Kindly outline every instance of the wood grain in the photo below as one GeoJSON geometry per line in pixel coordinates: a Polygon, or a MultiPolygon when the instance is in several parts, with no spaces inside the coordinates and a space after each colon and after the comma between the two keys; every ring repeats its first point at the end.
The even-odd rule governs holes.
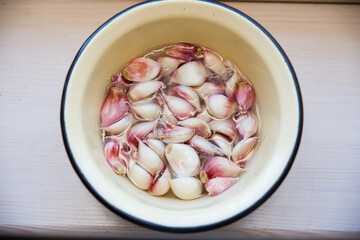
{"type": "Polygon", "coordinates": [[[21,0],[17,1],[0,1],[0,230],[1,234],[80,236],[120,236],[124,238],[144,237],[149,238],[199,238],[240,237],[244,238],[323,237],[360,237],[360,93],[360,5],[261,3],[230,2],[229,4],[251,16],[266,28],[280,43],[294,65],[302,90],[305,112],[303,138],[295,163],[286,180],[267,202],[248,216],[228,226],[213,231],[188,235],[160,233],[140,227],[128,222],[114,214],[97,201],[82,184],[70,165],[61,138],[59,119],[61,93],[67,71],[77,51],[86,38],[100,25],[116,13],[136,3],[136,1],[88,1],[84,0],[64,1],[21,0]]]}

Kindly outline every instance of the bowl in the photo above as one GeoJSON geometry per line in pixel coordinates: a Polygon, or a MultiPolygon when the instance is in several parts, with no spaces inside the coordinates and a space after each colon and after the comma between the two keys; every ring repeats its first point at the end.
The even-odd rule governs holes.
{"type": "Polygon", "coordinates": [[[61,126],[64,143],[72,165],[84,184],[97,199],[114,212],[132,222],[154,229],[173,232],[193,232],[213,229],[235,221],[243,217],[261,205],[279,186],[287,174],[294,160],[301,139],[303,116],[301,93],[294,70],[287,56],[275,39],[259,24],[248,16],[239,11],[221,3],[206,1],[176,0],[172,1],[151,1],[138,4],[119,13],[100,26],[84,43],[77,54],[68,72],[63,91],[61,110],[61,126]],[[99,113],[111,75],[119,71],[120,67],[132,59],[143,55],[153,49],[178,42],[187,42],[210,48],[229,59],[243,71],[251,81],[257,94],[257,100],[261,106],[262,124],[262,142],[248,172],[242,176],[240,181],[227,191],[215,197],[206,196],[195,200],[185,201],[169,197],[155,197],[133,186],[127,178],[117,176],[108,165],[104,157],[99,131],[100,123],[99,113]]]}

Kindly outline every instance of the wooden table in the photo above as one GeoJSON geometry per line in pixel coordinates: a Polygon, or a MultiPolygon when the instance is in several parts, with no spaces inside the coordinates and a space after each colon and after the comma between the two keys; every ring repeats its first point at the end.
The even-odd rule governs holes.
{"type": "Polygon", "coordinates": [[[299,237],[360,237],[360,38],[360,5],[273,3],[249,3],[229,2],[230,5],[248,14],[260,23],[279,41],[291,60],[297,73],[302,91],[304,104],[304,127],[301,145],[293,167],[282,185],[268,201],[248,216],[230,225],[213,231],[187,235],[162,233],[146,229],[133,224],[114,214],[95,199],[83,185],[71,166],[63,145],[59,122],[60,102],[65,76],[75,54],[86,38],[100,25],[116,13],[135,3],[135,1],[44,1],[33,0],[29,1],[0,1],[0,235],[61,236],[119,236],[123,238],[202,238],[299,237]]]}

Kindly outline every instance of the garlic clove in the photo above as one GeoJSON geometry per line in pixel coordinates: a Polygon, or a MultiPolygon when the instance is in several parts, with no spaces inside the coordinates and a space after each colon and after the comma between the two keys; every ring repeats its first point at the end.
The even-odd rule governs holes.
{"type": "Polygon", "coordinates": [[[158,135],[159,139],[163,141],[165,143],[178,143],[185,142],[192,138],[196,131],[190,128],[179,126],[168,126],[158,129],[158,135]]]}
{"type": "Polygon", "coordinates": [[[159,62],[162,68],[161,75],[161,76],[165,77],[170,75],[177,69],[180,64],[184,62],[183,60],[176,58],[172,57],[162,56],[157,59],[157,62],[159,62]]]}
{"type": "Polygon", "coordinates": [[[141,141],[139,141],[138,152],[138,161],[141,165],[145,169],[150,172],[153,176],[159,171],[163,170],[165,166],[163,162],[157,154],[151,148],[147,146],[141,141]]]}
{"type": "Polygon", "coordinates": [[[232,141],[229,141],[228,138],[227,138],[220,134],[213,134],[209,140],[209,141],[213,143],[220,148],[225,155],[229,157],[231,156],[232,152],[232,141]]]}
{"type": "Polygon", "coordinates": [[[140,189],[145,190],[149,189],[150,187],[153,183],[153,177],[145,170],[141,167],[135,162],[134,161],[130,161],[127,173],[127,175],[130,180],[134,185],[140,189]]]}
{"type": "Polygon", "coordinates": [[[147,97],[155,93],[166,86],[165,85],[163,82],[160,81],[154,80],[152,81],[136,83],[129,89],[128,94],[133,101],[138,101],[147,97]]]}
{"type": "Polygon", "coordinates": [[[237,128],[240,135],[245,139],[247,139],[252,136],[257,132],[259,126],[258,124],[258,120],[255,114],[250,111],[245,114],[240,115],[235,118],[237,128]]]}
{"type": "Polygon", "coordinates": [[[247,112],[253,105],[255,101],[255,92],[251,85],[245,82],[240,82],[238,85],[236,92],[236,99],[239,105],[239,108],[241,112],[247,112]]]}
{"type": "Polygon", "coordinates": [[[107,160],[108,163],[111,167],[114,172],[118,175],[125,175],[127,172],[127,168],[124,160],[120,157],[118,158],[114,158],[107,160]]]}
{"type": "Polygon", "coordinates": [[[159,116],[161,112],[161,108],[160,105],[154,102],[150,101],[145,101],[147,102],[138,102],[134,103],[131,107],[135,112],[138,117],[143,120],[152,121],[156,120],[159,116]]]}
{"type": "Polygon", "coordinates": [[[205,98],[205,101],[209,114],[216,118],[221,119],[225,119],[230,117],[235,111],[235,104],[227,97],[221,94],[214,94],[216,95],[211,95],[205,98]]]}
{"type": "Polygon", "coordinates": [[[213,178],[207,181],[205,185],[205,188],[207,192],[208,192],[210,196],[215,196],[220,194],[231,187],[234,184],[238,181],[238,178],[216,177],[218,178],[213,178]]]}
{"type": "Polygon", "coordinates": [[[171,177],[169,172],[168,169],[165,169],[161,174],[161,172],[156,176],[154,180],[154,184],[152,185],[148,191],[151,195],[158,196],[164,195],[165,194],[169,191],[170,187],[170,183],[169,181],[171,177]]]}
{"type": "Polygon", "coordinates": [[[181,59],[186,61],[188,62],[197,59],[196,57],[197,47],[193,45],[186,43],[179,43],[169,48],[165,51],[169,56],[181,59]]]}
{"type": "Polygon", "coordinates": [[[201,112],[201,106],[199,97],[197,93],[190,87],[182,85],[178,85],[169,90],[171,95],[176,95],[182,98],[187,101],[194,107],[195,107],[198,112],[201,112]]]}
{"type": "Polygon", "coordinates": [[[194,88],[194,89],[198,94],[200,96],[203,98],[207,97],[208,96],[217,94],[221,94],[225,93],[225,89],[223,85],[224,84],[212,82],[206,82],[199,86],[194,88]]]}
{"type": "Polygon", "coordinates": [[[238,137],[238,135],[235,123],[233,121],[227,120],[215,120],[208,123],[211,130],[215,132],[220,133],[228,137],[233,140],[236,140],[238,137]]]}
{"type": "Polygon", "coordinates": [[[223,157],[213,157],[206,161],[200,172],[200,178],[203,183],[205,183],[210,179],[218,177],[235,177],[239,175],[240,173],[244,171],[244,170],[228,159],[223,157]]]}
{"type": "Polygon", "coordinates": [[[238,82],[240,81],[240,73],[236,70],[238,69],[234,69],[234,73],[233,74],[230,78],[225,84],[225,92],[227,96],[231,99],[235,99],[236,91],[238,82]]]}
{"type": "Polygon", "coordinates": [[[149,81],[154,79],[158,76],[161,69],[161,65],[157,62],[149,58],[139,58],[132,60],[122,71],[123,76],[127,79],[127,80],[137,82],[142,82],[149,81]]]}
{"type": "Polygon", "coordinates": [[[178,178],[172,179],[170,181],[170,185],[173,192],[178,198],[185,200],[189,200],[197,198],[201,196],[203,191],[203,186],[199,179],[191,177],[182,177],[178,178]]]}
{"type": "Polygon", "coordinates": [[[104,154],[106,159],[108,163],[111,167],[114,172],[119,175],[123,175],[126,174],[126,168],[127,164],[125,160],[122,156],[120,150],[121,150],[121,146],[119,142],[115,137],[111,137],[106,143],[104,146],[104,154]]]}
{"type": "Polygon", "coordinates": [[[111,134],[119,134],[123,132],[131,125],[132,121],[132,116],[133,115],[129,114],[128,115],[124,117],[119,121],[115,123],[110,125],[110,126],[103,128],[105,131],[111,134]]]}
{"type": "Polygon", "coordinates": [[[206,67],[217,74],[221,76],[222,79],[226,78],[226,71],[227,69],[223,62],[223,60],[220,56],[213,52],[207,49],[203,49],[203,53],[204,63],[206,67]]]}
{"type": "Polygon", "coordinates": [[[198,155],[195,150],[191,147],[185,144],[175,144],[171,143],[166,146],[165,151],[165,155],[168,162],[174,174],[179,177],[188,176],[198,176],[200,169],[200,160],[198,155]]]}
{"type": "Polygon", "coordinates": [[[211,130],[207,123],[203,120],[199,118],[189,118],[185,120],[180,122],[179,121],[179,125],[190,128],[195,130],[195,134],[203,137],[207,138],[211,136],[211,130]]]}
{"type": "Polygon", "coordinates": [[[176,125],[178,124],[178,120],[177,119],[172,113],[169,109],[166,104],[163,106],[163,110],[162,119],[166,124],[172,125],[176,125]]]}
{"type": "Polygon", "coordinates": [[[161,141],[157,139],[147,139],[146,142],[149,147],[161,158],[165,156],[165,144],[161,141]]]}
{"type": "Polygon", "coordinates": [[[182,120],[193,117],[196,113],[196,111],[189,102],[181,98],[168,95],[164,95],[164,98],[169,109],[177,119],[182,120]]]}
{"type": "Polygon", "coordinates": [[[218,155],[223,156],[224,154],[221,149],[210,142],[201,136],[196,135],[190,140],[189,140],[188,144],[195,149],[205,155],[214,156],[214,155],[218,155]]]}
{"type": "Polygon", "coordinates": [[[255,146],[256,145],[258,141],[258,137],[252,137],[254,138],[245,139],[239,142],[234,146],[232,154],[232,161],[236,163],[236,164],[240,166],[244,166],[249,157],[254,150],[255,146]]]}
{"type": "Polygon", "coordinates": [[[203,108],[202,106],[202,111],[195,117],[202,120],[203,120],[207,123],[209,123],[212,119],[212,118],[209,114],[205,106],[203,108]]]}
{"type": "Polygon", "coordinates": [[[111,78],[111,80],[113,84],[113,86],[122,88],[123,90],[127,91],[134,83],[135,82],[128,81],[122,76],[121,75],[121,74],[117,75],[113,75],[111,78]]]}
{"type": "Polygon", "coordinates": [[[105,99],[101,108],[101,118],[102,126],[105,128],[117,122],[123,118],[128,113],[129,107],[129,103],[125,93],[123,89],[121,88],[115,87],[111,87],[105,99]]]}
{"type": "Polygon", "coordinates": [[[157,125],[158,121],[156,119],[155,121],[147,122],[142,122],[137,124],[130,128],[127,134],[128,142],[136,146],[138,145],[138,140],[141,140],[145,138],[148,134],[154,130],[157,125]]]}
{"type": "Polygon", "coordinates": [[[171,75],[170,82],[183,85],[190,86],[198,86],[204,83],[207,77],[207,73],[205,67],[201,62],[197,61],[193,61],[185,64],[181,66],[171,75]]]}

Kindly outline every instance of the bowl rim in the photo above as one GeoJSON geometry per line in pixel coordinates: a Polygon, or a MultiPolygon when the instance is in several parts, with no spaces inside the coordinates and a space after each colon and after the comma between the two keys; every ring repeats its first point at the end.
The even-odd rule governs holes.
{"type": "Polygon", "coordinates": [[[95,198],[113,212],[131,222],[150,229],[166,232],[181,233],[193,233],[211,230],[228,225],[244,217],[262,205],[277,189],[281,184],[287,175],[294,161],[300,145],[303,127],[303,105],[301,92],[297,77],[293,67],[288,57],[280,45],[268,31],[252,18],[240,11],[223,3],[207,0],[192,0],[196,2],[203,2],[219,6],[238,14],[253,24],[267,36],[275,46],[283,58],[291,74],[295,88],[297,96],[299,119],[298,129],[295,143],[290,157],[281,175],[268,191],[260,198],[249,207],[243,211],[225,220],[214,223],[201,226],[191,227],[169,227],[147,221],[131,215],[107,202],[92,186],[76,163],[75,158],[71,150],[66,131],[65,118],[65,105],[67,93],[67,89],[71,76],[73,70],[80,56],[86,48],[89,43],[96,35],[99,32],[109,24],[123,14],[133,9],[146,4],[150,4],[154,2],[161,2],[165,0],[150,0],[136,4],[116,14],[105,22],[98,28],[87,38],[78,51],[73,60],[66,76],[62,94],[60,112],[60,122],[63,141],[68,157],[73,168],[80,178],[82,182],[95,198]]]}

